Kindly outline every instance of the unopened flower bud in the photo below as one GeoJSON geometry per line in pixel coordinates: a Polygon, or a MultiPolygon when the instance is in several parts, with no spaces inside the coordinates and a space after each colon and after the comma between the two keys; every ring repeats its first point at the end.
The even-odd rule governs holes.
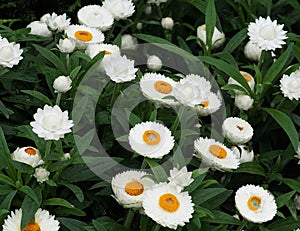
{"type": "Polygon", "coordinates": [[[69,53],[73,52],[76,46],[76,43],[74,39],[70,38],[59,39],[59,44],[57,46],[61,52],[65,53],[69,53]]]}
{"type": "Polygon", "coordinates": [[[162,66],[162,62],[160,58],[159,57],[155,55],[152,55],[148,57],[147,62],[147,66],[150,70],[155,71],[156,71],[160,70],[162,66]]]}
{"type": "Polygon", "coordinates": [[[174,24],[174,22],[172,18],[170,17],[165,17],[167,18],[162,18],[161,23],[161,24],[164,29],[171,30],[173,28],[174,24]]]}
{"type": "Polygon", "coordinates": [[[60,76],[58,77],[54,80],[53,87],[54,88],[56,93],[64,93],[68,91],[72,88],[72,81],[69,76],[60,76]]]}
{"type": "Polygon", "coordinates": [[[245,45],[244,49],[244,53],[245,57],[249,59],[250,60],[255,61],[259,61],[262,51],[262,50],[259,46],[255,44],[250,41],[245,45]]]}
{"type": "Polygon", "coordinates": [[[236,106],[241,110],[247,111],[248,110],[252,108],[254,100],[248,95],[240,94],[235,96],[235,106],[236,106]]]}
{"type": "MultiPolygon", "coordinates": [[[[212,38],[212,48],[217,48],[221,46],[225,41],[225,34],[221,32],[215,27],[214,30],[212,38]]],[[[202,40],[204,44],[207,44],[206,39],[206,26],[205,24],[200,26],[197,29],[197,37],[201,40],[202,40]]]]}

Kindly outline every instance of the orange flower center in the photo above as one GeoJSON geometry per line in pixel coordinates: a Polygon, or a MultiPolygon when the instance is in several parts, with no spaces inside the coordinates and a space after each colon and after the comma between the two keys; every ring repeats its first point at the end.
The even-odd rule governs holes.
{"type": "Polygon", "coordinates": [[[222,147],[218,145],[210,145],[209,150],[210,153],[214,156],[220,159],[222,159],[226,157],[227,155],[227,154],[226,150],[222,147]]]}
{"type": "Polygon", "coordinates": [[[29,222],[27,225],[22,231],[41,231],[40,226],[36,223],[29,222]]]}
{"type": "Polygon", "coordinates": [[[160,196],[159,201],[159,206],[166,211],[170,212],[174,212],[178,210],[180,206],[180,203],[175,195],[168,193],[160,196]]]}
{"type": "Polygon", "coordinates": [[[125,192],[130,195],[133,196],[137,196],[142,194],[144,190],[143,184],[142,184],[139,182],[134,180],[126,184],[125,188],[125,192]]]}
{"type": "Polygon", "coordinates": [[[242,72],[240,72],[242,76],[243,76],[246,81],[247,83],[248,81],[248,83],[252,81],[252,76],[246,72],[240,71],[242,72]]]}
{"type": "Polygon", "coordinates": [[[81,30],[75,32],[75,38],[81,41],[86,42],[92,40],[93,37],[91,33],[87,31],[79,31],[81,30]]]}
{"type": "Polygon", "coordinates": [[[159,133],[153,130],[146,130],[143,135],[143,139],[146,144],[151,145],[155,145],[159,143],[160,141],[160,137],[159,133]]]}
{"type": "Polygon", "coordinates": [[[32,156],[37,154],[37,151],[33,148],[26,148],[25,151],[28,155],[32,156]]]}
{"type": "Polygon", "coordinates": [[[156,81],[154,84],[154,86],[155,90],[163,94],[167,94],[171,93],[173,89],[172,85],[165,81],[156,81]]]}
{"type": "MultiPolygon", "coordinates": [[[[109,55],[113,53],[112,52],[104,50],[105,54],[105,55],[109,55]]],[[[104,51],[102,50],[100,50],[99,53],[104,51]]]]}
{"type": "Polygon", "coordinates": [[[207,108],[209,105],[209,101],[204,101],[203,103],[196,105],[200,108],[207,108]]]}
{"type": "Polygon", "coordinates": [[[237,125],[237,127],[241,132],[244,128],[244,127],[237,125]]]}
{"type": "Polygon", "coordinates": [[[262,201],[261,197],[257,196],[251,196],[248,200],[247,204],[250,210],[255,211],[256,211],[260,208],[261,202],[262,201]]]}

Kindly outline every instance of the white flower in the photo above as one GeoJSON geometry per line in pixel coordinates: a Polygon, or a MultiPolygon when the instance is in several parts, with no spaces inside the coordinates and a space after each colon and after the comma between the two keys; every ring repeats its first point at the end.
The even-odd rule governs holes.
{"type": "Polygon", "coordinates": [[[124,49],[136,49],[138,44],[138,40],[134,37],[129,34],[123,34],[121,37],[121,48],[124,49]]]}
{"type": "Polygon", "coordinates": [[[148,173],[141,171],[129,170],[131,171],[126,171],[118,174],[112,178],[111,186],[114,193],[114,197],[124,208],[128,208],[139,209],[142,207],[142,201],[146,191],[150,189],[154,184],[153,180],[146,176],[148,173]]]}
{"type": "Polygon", "coordinates": [[[285,97],[289,98],[291,100],[296,99],[294,100],[299,100],[300,96],[300,90],[299,92],[300,84],[300,73],[298,72],[294,72],[289,75],[289,76],[284,74],[282,78],[280,80],[280,89],[284,96],[285,97]]]}
{"type": "Polygon", "coordinates": [[[40,19],[41,22],[46,23],[47,23],[48,18],[52,17],[51,16],[50,13],[47,13],[43,15],[40,19]]]}
{"type": "Polygon", "coordinates": [[[235,103],[234,101],[235,106],[239,108],[241,110],[247,111],[248,110],[252,108],[253,107],[254,99],[252,99],[249,95],[241,94],[237,94],[239,95],[235,95],[235,103]]]}
{"type": "Polygon", "coordinates": [[[50,37],[52,36],[52,32],[48,29],[48,25],[44,22],[40,21],[34,21],[30,23],[25,27],[32,29],[30,30],[30,34],[37,35],[45,37],[50,37]]]}
{"type": "Polygon", "coordinates": [[[160,58],[158,56],[154,55],[150,55],[147,60],[147,66],[150,70],[155,71],[156,71],[160,70],[162,66],[162,62],[160,58]]]}
{"type": "Polygon", "coordinates": [[[206,116],[211,114],[215,112],[219,109],[221,105],[221,101],[218,96],[215,93],[209,92],[207,94],[202,97],[202,102],[198,103],[200,104],[195,105],[196,112],[201,116],[206,116]]]}
{"type": "Polygon", "coordinates": [[[2,38],[0,41],[0,66],[12,68],[13,66],[18,64],[21,59],[22,61],[23,57],[21,55],[23,52],[22,48],[21,50],[20,48],[20,44],[16,44],[13,42],[10,43],[6,38],[2,38]]]}
{"type": "MultiPolygon", "coordinates": [[[[248,84],[250,88],[253,92],[254,89],[255,83],[255,81],[253,77],[250,73],[243,71],[239,71],[240,73],[244,78],[248,84]]],[[[229,77],[228,82],[228,84],[234,84],[239,86],[243,88],[241,84],[231,77],[229,77]]],[[[245,92],[238,90],[234,89],[235,94],[245,94],[245,92]]]]}
{"type": "Polygon", "coordinates": [[[108,30],[110,29],[114,22],[114,18],[111,12],[105,8],[100,6],[101,5],[88,5],[83,7],[77,12],[77,16],[80,23],[86,26],[96,28],[103,32],[108,30]]]}
{"type": "Polygon", "coordinates": [[[69,38],[71,38],[75,39],[76,43],[76,47],[80,49],[85,49],[89,43],[102,43],[104,40],[104,34],[99,30],[95,28],[88,27],[81,25],[70,25],[70,26],[66,28],[65,32],[69,38]]]}
{"type": "Polygon", "coordinates": [[[136,26],[137,30],[142,30],[143,26],[143,23],[139,22],[138,22],[136,26]]]}
{"type": "Polygon", "coordinates": [[[249,146],[243,145],[237,145],[239,146],[235,146],[231,147],[231,151],[232,150],[234,155],[239,159],[240,163],[248,162],[252,162],[254,159],[254,154],[253,150],[250,151],[248,147],[249,146]]]}
{"type": "Polygon", "coordinates": [[[35,132],[40,138],[44,138],[46,140],[59,140],[60,138],[64,138],[64,134],[71,132],[71,128],[73,125],[73,121],[68,119],[68,111],[64,111],[63,113],[59,106],[56,105],[53,107],[46,105],[45,105],[43,109],[39,108],[38,108],[37,112],[33,116],[35,120],[30,123],[32,127],[33,132],[35,132]]]}
{"type": "Polygon", "coordinates": [[[194,210],[191,196],[186,192],[178,192],[175,187],[173,187],[169,184],[165,183],[161,183],[156,185],[150,190],[145,193],[143,201],[143,206],[145,214],[151,218],[163,227],[167,227],[175,230],[179,226],[184,226],[192,217],[194,210]]]}
{"type": "Polygon", "coordinates": [[[60,76],[56,78],[53,83],[53,88],[55,89],[55,93],[64,93],[68,91],[72,88],[72,81],[69,76],[60,76]]]}
{"type": "Polygon", "coordinates": [[[162,124],[148,121],[149,122],[144,122],[137,124],[130,130],[129,135],[129,143],[132,149],[139,154],[146,157],[151,158],[161,158],[170,152],[174,145],[174,138],[172,135],[170,130],[162,124]]]}
{"type": "Polygon", "coordinates": [[[295,205],[297,210],[300,210],[300,196],[297,194],[296,193],[294,200],[295,205]]]}
{"type": "Polygon", "coordinates": [[[64,153],[61,159],[63,161],[65,161],[71,159],[71,157],[70,153],[64,153]]]}
{"type": "Polygon", "coordinates": [[[47,17],[46,22],[48,26],[51,30],[60,32],[65,30],[70,24],[70,17],[68,20],[65,12],[63,15],[57,15],[57,14],[53,12],[50,16],[47,17]]]}
{"type": "Polygon", "coordinates": [[[246,121],[240,118],[236,117],[228,117],[223,121],[222,128],[223,134],[231,143],[238,144],[244,144],[249,141],[250,141],[253,135],[253,129],[251,125],[246,121]]]}
{"type": "Polygon", "coordinates": [[[37,179],[37,182],[42,183],[48,180],[49,178],[50,172],[46,170],[46,169],[42,167],[39,167],[35,169],[35,172],[33,176],[37,179]]]}
{"type": "Polygon", "coordinates": [[[132,80],[135,79],[136,75],[135,74],[138,69],[134,67],[134,61],[129,59],[125,56],[126,55],[122,56],[121,55],[117,53],[112,55],[109,59],[104,60],[103,64],[105,72],[109,76],[111,80],[117,83],[123,82],[127,82],[132,80]]]}
{"type": "Polygon", "coordinates": [[[162,18],[161,23],[161,24],[163,28],[168,30],[172,30],[173,26],[174,26],[174,22],[172,18],[170,17],[164,17],[166,18],[162,18]]]}
{"type": "Polygon", "coordinates": [[[103,3],[103,7],[110,11],[116,20],[125,19],[131,16],[132,16],[135,11],[135,7],[131,0],[105,0],[103,3]]]}
{"type": "MultiPolygon", "coordinates": [[[[215,26],[212,38],[212,48],[220,48],[218,47],[222,46],[225,41],[225,35],[224,33],[219,31],[215,26]]],[[[205,24],[200,26],[197,29],[197,36],[201,41],[202,39],[203,43],[207,45],[206,38],[206,26],[205,24]]]]}
{"type": "Polygon", "coordinates": [[[253,43],[258,45],[262,50],[274,50],[277,48],[281,48],[285,43],[285,39],[287,38],[286,34],[287,32],[283,30],[284,25],[279,25],[277,24],[277,20],[271,21],[270,17],[265,18],[259,17],[259,19],[256,19],[255,22],[251,22],[248,27],[248,34],[250,38],[250,39],[253,43]]]}
{"type": "Polygon", "coordinates": [[[179,103],[172,99],[165,99],[165,97],[169,96],[173,96],[173,90],[176,84],[176,82],[170,78],[165,76],[161,74],[151,73],[145,73],[141,79],[140,82],[140,86],[141,90],[146,97],[151,100],[153,100],[159,104],[172,105],[176,105],[179,103]]]}
{"type": "Polygon", "coordinates": [[[275,202],[274,197],[271,193],[260,186],[250,185],[249,184],[239,188],[236,192],[235,197],[235,201],[236,207],[242,216],[246,219],[252,222],[257,223],[261,223],[266,222],[272,220],[275,215],[277,211],[277,207],[275,202]]]}
{"type": "Polygon", "coordinates": [[[248,41],[244,48],[244,53],[245,57],[249,59],[250,60],[255,61],[259,61],[262,51],[262,50],[259,46],[255,44],[251,41],[248,41]]]}
{"type": "Polygon", "coordinates": [[[11,155],[12,160],[27,164],[33,167],[34,168],[44,163],[44,162],[41,158],[40,152],[36,148],[28,146],[28,147],[17,148],[11,155]]]}
{"type": "MultiPolygon", "coordinates": [[[[58,221],[56,219],[55,221],[55,216],[49,214],[49,212],[40,208],[39,208],[35,214],[34,219],[35,219],[35,223],[31,222],[29,222],[23,231],[57,231],[60,229],[60,225],[58,221]]],[[[6,218],[2,227],[3,231],[20,231],[21,229],[22,209],[18,209],[13,212],[12,210],[10,215],[6,218]]]]}
{"type": "Polygon", "coordinates": [[[164,3],[168,1],[166,0],[147,0],[147,4],[156,4],[158,6],[162,3],[164,3]]]}
{"type": "Polygon", "coordinates": [[[236,156],[235,156],[231,150],[221,143],[211,138],[206,138],[200,137],[194,141],[195,156],[201,159],[204,163],[213,168],[215,168],[219,170],[228,170],[237,169],[239,165],[239,161],[236,156]]]}
{"type": "Polygon", "coordinates": [[[59,40],[59,44],[57,46],[61,52],[66,53],[72,53],[76,47],[76,43],[75,39],[71,38],[64,38],[59,40]]]}
{"type": "Polygon", "coordinates": [[[116,45],[102,43],[100,43],[95,44],[89,44],[85,52],[90,58],[94,58],[95,56],[101,52],[105,51],[105,54],[104,59],[113,54],[117,54],[120,55],[120,48],[116,45]]]}
{"type": "Polygon", "coordinates": [[[187,169],[187,167],[186,166],[180,169],[179,169],[175,167],[174,168],[170,170],[170,177],[168,177],[169,182],[174,184],[180,187],[181,189],[181,190],[185,187],[191,184],[191,183],[195,180],[191,178],[192,176],[192,172],[188,172],[187,169]]]}

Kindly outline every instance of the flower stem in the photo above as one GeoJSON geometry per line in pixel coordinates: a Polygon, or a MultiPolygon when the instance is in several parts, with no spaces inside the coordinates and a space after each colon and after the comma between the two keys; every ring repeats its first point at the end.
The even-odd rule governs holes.
{"type": "Polygon", "coordinates": [[[46,143],[46,146],[44,155],[43,159],[47,159],[46,158],[50,152],[51,146],[52,145],[52,141],[50,140],[49,139],[46,143]]]}
{"type": "Polygon", "coordinates": [[[59,92],[56,99],[56,103],[55,104],[59,106],[61,99],[62,95],[63,94],[59,92]]]}
{"type": "Polygon", "coordinates": [[[177,130],[179,123],[184,112],[185,107],[181,106],[180,105],[179,111],[173,125],[172,124],[171,130],[173,133],[177,130]]]}
{"type": "Polygon", "coordinates": [[[124,225],[126,228],[130,228],[132,221],[134,217],[134,211],[133,213],[132,209],[129,209],[125,220],[124,225]]]}
{"type": "Polygon", "coordinates": [[[245,219],[244,219],[240,226],[237,228],[237,231],[242,231],[243,229],[247,224],[247,220],[245,219]]]}
{"type": "Polygon", "coordinates": [[[161,226],[159,224],[155,224],[157,225],[151,230],[154,231],[159,231],[161,226]]]}

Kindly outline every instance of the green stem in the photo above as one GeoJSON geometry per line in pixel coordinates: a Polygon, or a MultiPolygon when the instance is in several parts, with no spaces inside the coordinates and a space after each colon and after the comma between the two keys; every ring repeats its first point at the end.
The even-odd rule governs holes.
{"type": "Polygon", "coordinates": [[[124,225],[126,228],[130,228],[132,222],[134,217],[134,213],[132,209],[129,209],[125,220],[124,225]]]}
{"type": "Polygon", "coordinates": [[[56,103],[55,104],[59,106],[61,99],[62,95],[63,94],[59,92],[56,99],[56,103]]]}
{"type": "Polygon", "coordinates": [[[177,129],[179,124],[182,116],[184,113],[185,108],[184,106],[180,106],[179,111],[173,125],[172,124],[171,131],[174,133],[177,129]]]}
{"type": "Polygon", "coordinates": [[[49,153],[50,153],[52,142],[53,141],[49,140],[46,142],[46,146],[44,155],[43,159],[46,159],[49,153]]]}
{"type": "Polygon", "coordinates": [[[245,218],[239,227],[238,227],[236,231],[242,231],[245,226],[246,226],[248,221],[247,221],[245,218]]]}
{"type": "Polygon", "coordinates": [[[152,231],[159,231],[161,226],[158,224],[156,224],[156,225],[152,231]]]}
{"type": "Polygon", "coordinates": [[[144,157],[140,170],[141,169],[145,169],[147,165],[147,163],[144,157]]]}
{"type": "Polygon", "coordinates": [[[147,230],[148,224],[148,216],[142,215],[140,217],[140,231],[147,231],[148,229],[147,230]]]}

